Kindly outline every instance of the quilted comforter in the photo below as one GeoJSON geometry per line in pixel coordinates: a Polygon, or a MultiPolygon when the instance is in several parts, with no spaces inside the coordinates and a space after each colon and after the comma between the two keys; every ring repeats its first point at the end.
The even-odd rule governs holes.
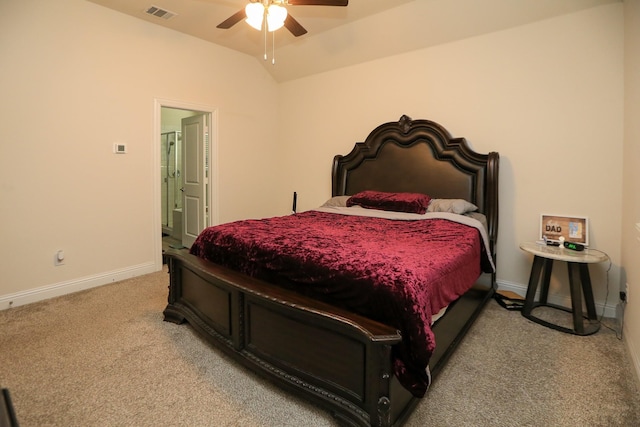
{"type": "Polygon", "coordinates": [[[431,326],[432,315],[455,300],[473,285],[483,270],[489,271],[492,267],[484,230],[479,222],[468,218],[453,214],[406,214],[400,219],[390,218],[388,212],[378,217],[372,211],[359,208],[340,208],[309,211],[286,216],[254,220],[245,220],[209,227],[202,232],[191,248],[192,254],[251,276],[292,288],[301,293],[318,298],[397,328],[402,333],[402,343],[393,348],[394,370],[401,384],[419,398],[426,392],[430,381],[428,363],[436,345],[431,326]]]}

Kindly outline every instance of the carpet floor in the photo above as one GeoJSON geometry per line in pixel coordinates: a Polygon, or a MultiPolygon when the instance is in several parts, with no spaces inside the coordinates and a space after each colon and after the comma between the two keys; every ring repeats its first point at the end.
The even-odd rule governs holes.
{"type": "MultiPolygon", "coordinates": [[[[177,325],[163,321],[162,312],[166,304],[168,276],[164,271],[0,312],[0,386],[9,389],[21,427],[38,426],[336,426],[336,422],[326,413],[290,394],[284,392],[237,365],[196,335],[188,325],[177,325]]],[[[515,311],[507,311],[491,300],[408,421],[407,426],[640,426],[640,388],[625,346],[612,330],[604,327],[595,335],[582,337],[561,333],[530,322],[515,311]]]]}

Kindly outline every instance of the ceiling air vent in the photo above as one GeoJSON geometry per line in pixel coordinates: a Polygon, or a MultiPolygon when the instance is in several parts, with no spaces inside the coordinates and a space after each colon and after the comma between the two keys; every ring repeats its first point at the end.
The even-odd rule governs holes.
{"type": "Polygon", "coordinates": [[[146,13],[153,16],[161,18],[167,20],[177,15],[176,13],[166,10],[156,6],[151,6],[144,12],[146,13]]]}

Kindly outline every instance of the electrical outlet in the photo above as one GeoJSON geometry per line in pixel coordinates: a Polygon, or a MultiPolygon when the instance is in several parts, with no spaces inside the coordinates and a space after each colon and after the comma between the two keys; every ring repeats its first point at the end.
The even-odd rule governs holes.
{"type": "Polygon", "coordinates": [[[65,255],[63,250],[58,250],[54,255],[54,265],[57,266],[64,265],[65,261],[65,255]]]}
{"type": "Polygon", "coordinates": [[[626,285],[626,290],[625,288],[626,300],[625,300],[628,304],[629,300],[629,292],[630,288],[627,282],[626,285]]]}
{"type": "Polygon", "coordinates": [[[625,283],[620,286],[619,295],[619,301],[626,303],[628,302],[629,298],[629,287],[628,283],[625,283]]]}

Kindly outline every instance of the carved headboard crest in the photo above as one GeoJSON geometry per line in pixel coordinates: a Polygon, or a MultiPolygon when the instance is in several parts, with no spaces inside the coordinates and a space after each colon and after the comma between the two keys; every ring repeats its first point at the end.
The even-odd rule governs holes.
{"type": "Polygon", "coordinates": [[[401,129],[404,134],[408,134],[412,125],[413,120],[408,116],[406,115],[402,115],[399,120],[398,123],[401,129]]]}

